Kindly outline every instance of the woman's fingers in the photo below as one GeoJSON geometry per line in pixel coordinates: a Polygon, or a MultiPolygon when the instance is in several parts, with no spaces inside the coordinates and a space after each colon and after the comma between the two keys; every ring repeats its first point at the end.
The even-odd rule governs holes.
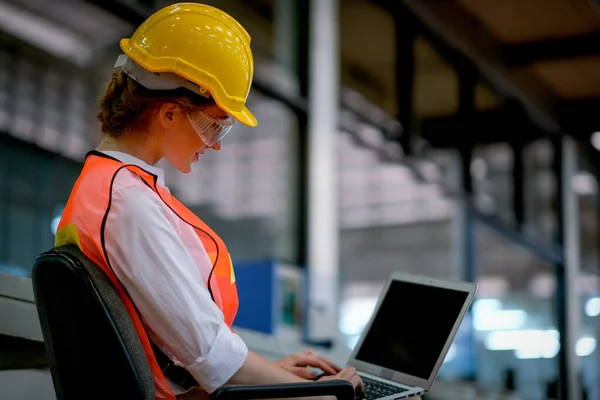
{"type": "Polygon", "coordinates": [[[331,368],[327,370],[329,371],[323,371],[330,373],[336,373],[340,371],[342,369],[338,365],[333,362],[322,355],[312,350],[309,349],[304,352],[304,354],[318,358],[320,360],[329,366],[331,368]],[[334,371],[335,372],[330,372],[330,371],[334,371]]]}
{"type": "Polygon", "coordinates": [[[346,367],[341,370],[336,376],[337,377],[349,381],[354,387],[358,391],[364,391],[364,384],[362,380],[354,367],[346,367]]]}
{"type": "Polygon", "coordinates": [[[300,366],[304,367],[309,366],[315,368],[319,368],[328,375],[334,375],[339,372],[331,363],[324,359],[315,355],[302,354],[298,354],[295,360],[296,366],[300,366]]]}

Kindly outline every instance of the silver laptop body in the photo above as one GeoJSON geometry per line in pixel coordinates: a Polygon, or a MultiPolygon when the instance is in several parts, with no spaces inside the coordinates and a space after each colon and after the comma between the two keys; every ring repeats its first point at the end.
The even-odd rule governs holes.
{"type": "Polygon", "coordinates": [[[400,272],[394,272],[387,281],[379,297],[375,310],[354,349],[347,365],[354,366],[365,382],[365,400],[395,400],[419,395],[429,391],[434,381],[460,325],[473,299],[477,289],[475,284],[467,282],[432,278],[400,272]]]}

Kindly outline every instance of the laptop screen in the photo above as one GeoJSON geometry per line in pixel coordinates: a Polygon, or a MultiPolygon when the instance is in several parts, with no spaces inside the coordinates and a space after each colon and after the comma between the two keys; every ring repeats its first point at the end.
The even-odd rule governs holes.
{"type": "Polygon", "coordinates": [[[394,280],[391,284],[366,336],[356,354],[355,359],[399,372],[425,379],[429,378],[466,300],[469,293],[451,289],[435,287],[394,280]]]}

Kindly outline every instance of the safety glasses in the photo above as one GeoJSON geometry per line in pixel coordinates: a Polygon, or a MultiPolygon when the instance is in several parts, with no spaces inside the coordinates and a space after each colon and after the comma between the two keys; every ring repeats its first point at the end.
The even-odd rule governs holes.
{"type": "Polygon", "coordinates": [[[197,110],[186,114],[193,127],[207,147],[211,147],[220,142],[231,129],[236,121],[233,118],[229,116],[225,119],[218,119],[211,116],[200,110],[197,110]]]}

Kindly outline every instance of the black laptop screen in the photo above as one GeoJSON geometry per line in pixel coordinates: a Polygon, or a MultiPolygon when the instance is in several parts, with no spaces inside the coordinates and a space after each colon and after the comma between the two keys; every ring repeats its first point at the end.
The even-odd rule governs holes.
{"type": "Polygon", "coordinates": [[[357,354],[355,359],[421,378],[428,379],[468,296],[466,292],[399,281],[393,281],[357,354]]]}

